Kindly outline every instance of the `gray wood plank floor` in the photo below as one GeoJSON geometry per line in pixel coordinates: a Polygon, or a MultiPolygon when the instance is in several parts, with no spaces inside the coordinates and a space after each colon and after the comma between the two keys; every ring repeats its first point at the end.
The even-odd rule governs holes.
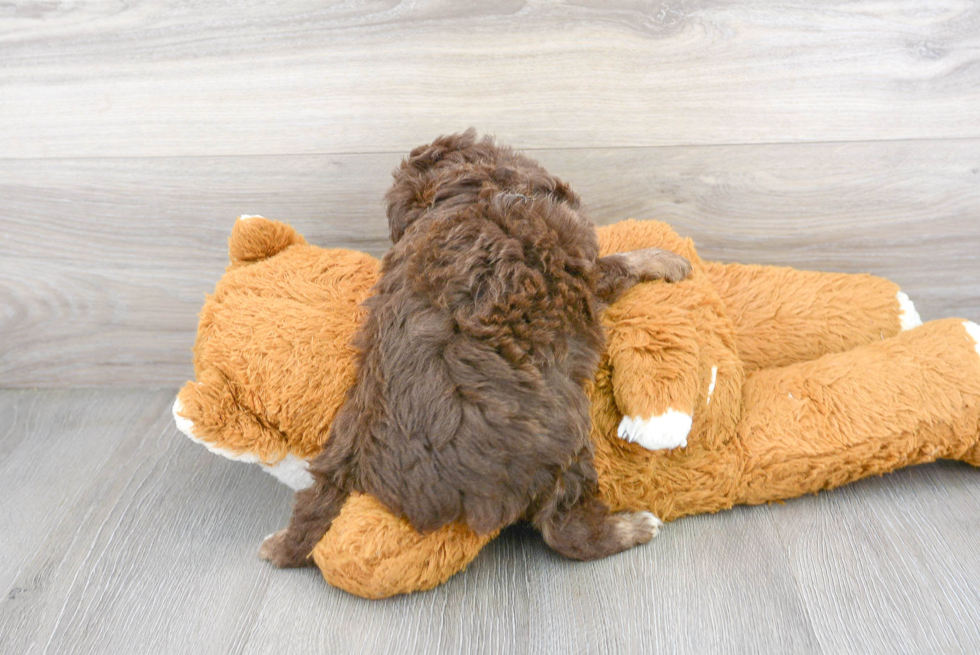
{"type": "Polygon", "coordinates": [[[980,551],[978,547],[980,474],[964,464],[947,462],[910,469],[780,505],[746,508],[676,521],[648,545],[597,563],[573,563],[552,554],[533,531],[513,528],[487,548],[467,570],[433,591],[382,601],[365,601],[329,587],[314,570],[276,571],[254,556],[259,540],[287,519],[291,494],[261,470],[215,457],[179,434],[170,420],[171,390],[0,391],[0,637],[1,653],[343,653],[655,653],[963,653],[980,651],[980,551]]]}

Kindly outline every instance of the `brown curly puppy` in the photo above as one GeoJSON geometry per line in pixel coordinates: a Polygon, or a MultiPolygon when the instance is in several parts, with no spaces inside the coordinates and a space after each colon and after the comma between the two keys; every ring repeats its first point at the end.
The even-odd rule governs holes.
{"type": "Polygon", "coordinates": [[[463,521],[480,534],[525,518],[533,522],[551,547],[570,558],[593,560],[651,540],[661,523],[648,512],[612,514],[597,496],[597,476],[592,459],[589,408],[584,386],[592,379],[603,347],[600,308],[637,281],[654,279],[679,280],[689,273],[689,263],[673,253],[652,249],[600,258],[594,226],[580,212],[577,194],[535,162],[470,130],[415,149],[394,173],[395,181],[386,198],[393,247],[383,259],[380,279],[368,303],[369,314],[355,341],[361,353],[356,385],[337,416],[324,449],[311,463],[314,486],[298,493],[290,526],[267,539],[260,554],[279,566],[303,566],[352,491],[370,493],[420,531],[432,531],[452,521],[463,521]]]}

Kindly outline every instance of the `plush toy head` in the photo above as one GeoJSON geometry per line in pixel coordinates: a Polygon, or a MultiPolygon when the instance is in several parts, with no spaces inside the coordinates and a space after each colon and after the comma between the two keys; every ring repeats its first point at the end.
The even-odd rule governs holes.
{"type": "Polygon", "coordinates": [[[377,277],[378,261],[369,255],[347,250],[327,250],[308,245],[291,227],[259,217],[250,217],[237,221],[230,240],[230,266],[201,311],[194,358],[196,381],[188,383],[179,393],[175,410],[181,429],[211,450],[232,459],[258,463],[296,490],[311,483],[305,462],[318,452],[354,378],[355,353],[349,339],[363,318],[362,304],[377,277]]]}

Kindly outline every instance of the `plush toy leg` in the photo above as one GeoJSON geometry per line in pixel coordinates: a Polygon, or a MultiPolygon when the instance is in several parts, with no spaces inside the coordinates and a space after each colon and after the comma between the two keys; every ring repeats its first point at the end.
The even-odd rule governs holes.
{"type": "Polygon", "coordinates": [[[406,521],[397,518],[371,496],[354,494],[349,499],[327,533],[313,551],[313,558],[328,583],[358,596],[375,599],[430,589],[441,584],[465,568],[497,533],[479,536],[464,526],[453,524],[427,534],[416,532],[406,521]]]}
{"type": "Polygon", "coordinates": [[[892,336],[921,324],[913,305],[894,283],[875,276],[802,271],[791,268],[705,262],[705,272],[719,293],[735,326],[737,343],[746,373],[815,359],[825,354],[842,352],[892,336]]]}
{"type": "Polygon", "coordinates": [[[694,407],[700,391],[698,337],[695,327],[695,318],[690,309],[702,296],[699,280],[704,278],[692,243],[679,237],[668,224],[655,221],[627,220],[597,229],[603,255],[655,247],[670,250],[686,257],[694,266],[691,276],[685,281],[669,285],[658,283],[640,284],[629,290],[604,313],[603,320],[609,339],[607,350],[614,371],[613,388],[615,399],[623,418],[618,428],[618,437],[651,450],[669,449],[685,446],[692,427],[694,407]],[[649,319],[651,312],[658,317],[654,326],[649,319]]]}
{"type": "Polygon", "coordinates": [[[645,307],[644,296],[651,295],[637,288],[635,293],[609,310],[604,318],[608,328],[607,352],[615,374],[612,379],[614,399],[624,418],[617,429],[620,438],[640,445],[649,450],[669,449],[686,446],[700,389],[698,336],[690,312],[682,308],[667,306],[658,309],[656,325],[644,320],[629,320],[629,309],[635,305],[645,307]]]}
{"type": "Polygon", "coordinates": [[[215,371],[205,370],[200,374],[197,382],[188,383],[178,394],[173,409],[174,418],[178,429],[195,442],[205,446],[209,451],[235,461],[258,464],[269,473],[288,486],[296,490],[309,486],[312,482],[307,461],[289,453],[288,442],[283,434],[259,422],[254,414],[239,405],[222,377],[215,371]]]}
{"type": "Polygon", "coordinates": [[[980,434],[980,327],[960,319],[934,321],[891,338],[844,353],[828,355],[810,362],[755,373],[746,380],[743,391],[744,405],[738,432],[745,462],[742,491],[736,502],[757,504],[832,488],[863,477],[942,458],[961,459],[977,465],[980,434]]]}
{"type": "Polygon", "coordinates": [[[679,237],[667,223],[627,220],[597,229],[603,255],[651,247],[665,248],[683,255],[703,271],[724,302],[727,314],[735,324],[737,344],[746,372],[813,360],[825,354],[842,352],[892,336],[921,324],[912,302],[893,282],[875,276],[804,271],[781,267],[703,262],[696,256],[692,241],[679,237]]]}
{"type": "MultiPolygon", "coordinates": [[[[733,415],[724,408],[738,407],[742,379],[741,364],[735,351],[733,327],[725,315],[723,303],[700,269],[695,269],[689,279],[673,284],[655,282],[637,285],[628,291],[603,314],[603,322],[607,329],[607,352],[612,369],[612,387],[615,400],[623,418],[618,428],[618,437],[651,450],[671,449],[686,446],[689,432],[713,436],[721,442],[734,431],[733,415]]],[[[711,446],[706,440],[701,446],[711,446]]]]}

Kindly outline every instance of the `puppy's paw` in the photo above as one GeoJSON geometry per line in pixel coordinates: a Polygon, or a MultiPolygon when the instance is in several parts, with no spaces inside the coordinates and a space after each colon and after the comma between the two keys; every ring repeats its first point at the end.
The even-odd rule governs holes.
{"type": "Polygon", "coordinates": [[[306,554],[298,555],[295,551],[288,529],[283,529],[266,537],[259,549],[259,557],[268,561],[278,568],[295,568],[309,565],[309,559],[306,554]]]}
{"type": "Polygon", "coordinates": [[[617,531],[622,540],[623,547],[627,548],[646,543],[659,533],[663,523],[660,519],[650,512],[641,511],[639,512],[622,512],[614,515],[618,522],[617,531]]]}
{"type": "Polygon", "coordinates": [[[690,262],[682,256],[672,252],[656,248],[645,249],[622,253],[632,271],[641,281],[662,280],[669,282],[678,282],[687,278],[692,269],[690,262]]]}
{"type": "Polygon", "coordinates": [[[618,436],[628,442],[636,443],[649,450],[661,450],[687,446],[688,436],[692,427],[693,419],[691,415],[669,408],[664,414],[647,419],[626,416],[622,419],[618,429],[618,436]]]}

